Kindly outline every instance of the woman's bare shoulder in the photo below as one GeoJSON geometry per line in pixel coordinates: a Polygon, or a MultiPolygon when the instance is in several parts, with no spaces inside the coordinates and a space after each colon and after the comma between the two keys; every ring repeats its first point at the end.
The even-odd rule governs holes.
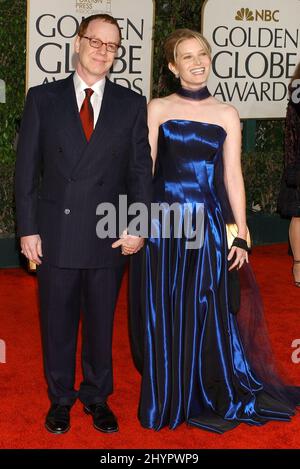
{"type": "Polygon", "coordinates": [[[154,98],[149,102],[148,107],[149,108],[156,110],[157,109],[163,109],[168,103],[169,105],[171,101],[172,103],[172,95],[171,95],[164,97],[154,98]]]}
{"type": "Polygon", "coordinates": [[[222,119],[228,120],[229,119],[239,119],[239,114],[237,109],[232,105],[228,103],[220,101],[216,98],[212,98],[213,100],[213,104],[222,117],[222,119]]]}
{"type": "Polygon", "coordinates": [[[148,105],[148,112],[150,119],[154,118],[155,120],[160,121],[169,108],[169,107],[172,103],[173,100],[171,95],[165,97],[155,98],[150,101],[148,105]]]}

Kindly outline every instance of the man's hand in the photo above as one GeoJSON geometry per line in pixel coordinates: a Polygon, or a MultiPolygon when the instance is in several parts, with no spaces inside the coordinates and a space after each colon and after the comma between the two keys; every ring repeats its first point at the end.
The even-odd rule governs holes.
{"type": "Polygon", "coordinates": [[[136,236],[126,234],[122,234],[121,238],[114,243],[112,244],[112,248],[116,248],[120,246],[121,246],[121,250],[123,255],[130,255],[136,253],[143,247],[144,243],[144,238],[143,238],[136,236]]]}
{"type": "Polygon", "coordinates": [[[20,238],[21,249],[21,253],[25,255],[28,260],[32,261],[38,265],[42,262],[40,258],[44,255],[42,255],[42,245],[40,236],[37,233],[36,235],[24,236],[20,238]]]}

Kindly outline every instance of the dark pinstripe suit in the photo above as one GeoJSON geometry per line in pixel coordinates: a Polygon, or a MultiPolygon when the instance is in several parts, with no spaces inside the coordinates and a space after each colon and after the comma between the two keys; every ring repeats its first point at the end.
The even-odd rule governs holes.
{"type": "Polygon", "coordinates": [[[84,317],[82,362],[84,378],[79,391],[79,397],[86,405],[103,400],[112,392],[111,344],[113,314],[122,274],[124,259],[119,250],[110,248],[115,239],[99,239],[96,234],[97,215],[96,208],[101,201],[115,204],[118,213],[118,196],[127,193],[129,202],[143,202],[149,205],[151,198],[151,161],[146,118],[146,99],[107,80],[100,113],[96,126],[90,141],[86,141],[79,116],[72,75],[66,79],[32,88],[28,93],[20,132],[16,168],[16,199],[18,234],[22,236],[40,234],[42,242],[43,261],[38,270],[45,369],[51,402],[72,404],[78,395],[74,387],[76,341],[80,310],[82,304],[84,317]]]}

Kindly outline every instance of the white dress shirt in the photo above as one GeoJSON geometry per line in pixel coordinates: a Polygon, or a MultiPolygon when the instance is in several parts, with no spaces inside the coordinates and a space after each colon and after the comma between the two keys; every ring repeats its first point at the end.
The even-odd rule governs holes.
{"type": "Polygon", "coordinates": [[[104,77],[98,81],[92,86],[88,86],[81,78],[75,70],[73,77],[74,86],[77,101],[78,109],[79,113],[81,108],[81,107],[86,95],[84,90],[87,88],[91,88],[94,92],[91,98],[91,104],[93,108],[94,118],[94,128],[95,128],[100,112],[104,90],[106,78],[104,77]]]}

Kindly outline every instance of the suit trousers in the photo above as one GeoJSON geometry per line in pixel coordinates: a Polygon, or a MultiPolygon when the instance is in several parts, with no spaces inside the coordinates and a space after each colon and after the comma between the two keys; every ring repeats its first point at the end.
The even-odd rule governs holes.
{"type": "Polygon", "coordinates": [[[113,392],[112,353],[112,337],[114,312],[123,272],[124,266],[96,269],[77,269],[61,268],[50,265],[45,260],[37,270],[38,277],[44,364],[45,373],[48,385],[48,394],[51,402],[63,405],[73,405],[77,397],[86,405],[104,401],[113,392]],[[83,379],[77,392],[75,388],[76,350],[81,310],[82,312],[82,352],[81,356],[83,379]]]}

